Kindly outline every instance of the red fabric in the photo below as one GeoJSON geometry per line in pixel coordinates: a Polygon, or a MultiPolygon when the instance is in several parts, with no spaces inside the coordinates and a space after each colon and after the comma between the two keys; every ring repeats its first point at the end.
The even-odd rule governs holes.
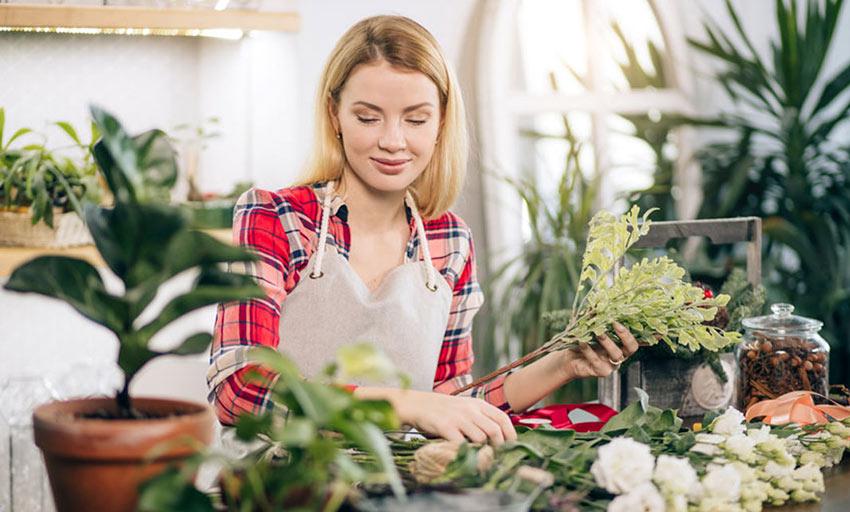
{"type": "Polygon", "coordinates": [[[557,429],[570,429],[580,432],[590,432],[600,430],[610,418],[616,415],[617,411],[605,405],[594,403],[585,403],[583,404],[557,404],[530,410],[522,414],[514,414],[510,416],[513,424],[525,426],[531,428],[535,428],[540,425],[526,424],[521,421],[527,419],[546,419],[551,421],[550,426],[557,429]],[[569,419],[569,413],[574,410],[581,410],[597,417],[599,421],[593,421],[574,423],[569,419]]]}

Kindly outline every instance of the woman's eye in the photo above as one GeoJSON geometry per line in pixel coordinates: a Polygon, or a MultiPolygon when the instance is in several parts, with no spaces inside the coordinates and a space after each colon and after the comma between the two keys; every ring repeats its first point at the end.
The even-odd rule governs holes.
{"type": "Polygon", "coordinates": [[[357,119],[361,122],[365,124],[372,124],[378,121],[378,119],[377,118],[373,118],[357,116],[357,119]]]}
{"type": "Polygon", "coordinates": [[[428,121],[426,120],[421,120],[413,119],[409,119],[408,122],[414,125],[422,125],[426,123],[428,121]]]}

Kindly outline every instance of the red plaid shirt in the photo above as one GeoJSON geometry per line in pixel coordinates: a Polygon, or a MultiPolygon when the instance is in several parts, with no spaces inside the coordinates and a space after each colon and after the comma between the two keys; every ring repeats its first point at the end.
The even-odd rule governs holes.
{"type": "MultiPolygon", "coordinates": [[[[317,244],[322,208],[316,194],[323,192],[323,184],[310,187],[287,188],[275,192],[253,189],[242,196],[234,209],[233,243],[253,250],[260,259],[246,266],[247,273],[254,276],[268,296],[264,299],[219,304],[211,352],[211,364],[207,379],[211,390],[210,398],[222,424],[233,424],[238,415],[245,412],[256,413],[269,406],[268,391],[277,377],[274,373],[249,363],[246,356],[247,348],[262,345],[276,348],[279,343],[279,317],[287,296],[296,286],[317,244]],[[252,369],[260,373],[262,380],[248,382],[245,376],[252,369]]],[[[471,231],[458,216],[448,212],[438,218],[425,222],[424,226],[434,266],[453,290],[453,298],[434,380],[434,391],[448,393],[470,382],[473,359],[471,331],[473,317],[483,303],[483,295],[477,281],[471,231]]],[[[348,259],[350,247],[350,231],[347,221],[347,208],[339,198],[333,201],[328,232],[340,253],[348,259]]],[[[465,393],[486,400],[504,410],[509,410],[503,391],[504,377],[465,393]]],[[[412,219],[404,262],[419,260],[419,242],[412,219]]]]}

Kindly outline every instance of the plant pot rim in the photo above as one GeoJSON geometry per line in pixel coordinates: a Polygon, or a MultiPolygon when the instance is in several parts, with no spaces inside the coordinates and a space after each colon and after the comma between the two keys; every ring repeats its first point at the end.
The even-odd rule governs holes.
{"type": "MultiPolygon", "coordinates": [[[[133,398],[133,407],[141,411],[178,414],[161,418],[139,419],[118,419],[82,418],[78,415],[104,409],[113,410],[117,408],[114,397],[76,399],[50,402],[39,406],[33,413],[33,426],[36,445],[44,451],[59,457],[76,459],[137,460],[148,456],[151,449],[167,439],[191,438],[206,445],[212,441],[214,417],[209,405],[182,400],[138,397],[133,398]]],[[[183,457],[196,451],[198,443],[176,443],[171,446],[165,447],[157,460],[183,457]]]]}

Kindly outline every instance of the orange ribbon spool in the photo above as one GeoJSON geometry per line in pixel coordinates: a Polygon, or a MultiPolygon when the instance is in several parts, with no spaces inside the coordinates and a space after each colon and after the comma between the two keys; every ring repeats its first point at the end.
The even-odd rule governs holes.
{"type": "Polygon", "coordinates": [[[801,425],[820,424],[825,424],[833,420],[840,421],[850,417],[850,407],[835,405],[815,405],[812,396],[824,396],[817,393],[806,391],[793,391],[774,399],[758,402],[747,409],[745,417],[748,422],[757,417],[763,417],[763,423],[771,425],[782,425],[793,423],[801,425]]]}

